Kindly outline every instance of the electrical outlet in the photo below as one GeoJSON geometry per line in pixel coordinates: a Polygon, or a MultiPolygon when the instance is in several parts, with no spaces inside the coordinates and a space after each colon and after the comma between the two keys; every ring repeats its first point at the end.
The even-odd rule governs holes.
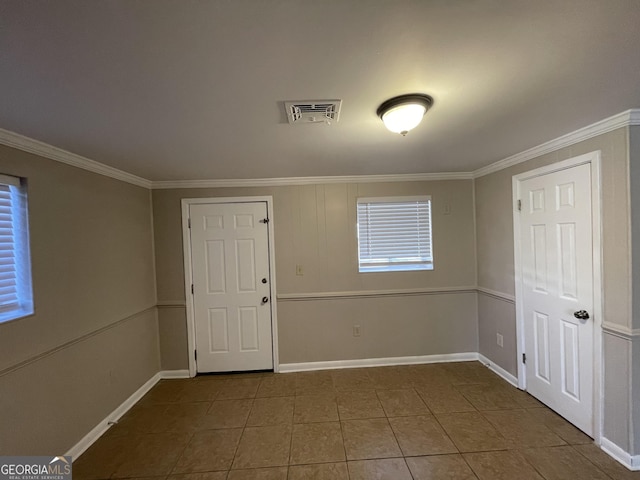
{"type": "Polygon", "coordinates": [[[304,274],[304,270],[302,265],[298,264],[296,264],[296,275],[299,276],[303,276],[304,274]]]}
{"type": "Polygon", "coordinates": [[[497,333],[497,345],[501,347],[503,347],[503,335],[502,335],[499,333],[497,333]]]}
{"type": "Polygon", "coordinates": [[[361,334],[361,329],[360,325],[353,325],[353,336],[355,337],[359,337],[361,334]]]}

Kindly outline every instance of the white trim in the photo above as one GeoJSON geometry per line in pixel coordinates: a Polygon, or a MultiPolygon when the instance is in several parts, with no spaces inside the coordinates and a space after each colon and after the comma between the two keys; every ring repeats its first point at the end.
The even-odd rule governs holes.
{"type": "MultiPolygon", "coordinates": [[[[195,347],[196,343],[195,334],[195,316],[191,286],[193,282],[192,261],[192,256],[189,223],[189,205],[204,204],[237,203],[253,203],[262,202],[267,204],[267,218],[274,220],[273,196],[250,196],[248,197],[223,197],[201,198],[185,198],[181,200],[183,240],[183,260],[185,279],[184,285],[185,289],[186,306],[189,376],[192,377],[196,375],[195,347]]],[[[268,232],[270,291],[270,298],[277,298],[276,287],[274,222],[270,220],[267,224],[268,232]]],[[[274,372],[279,372],[279,356],[277,318],[277,302],[271,301],[270,304],[272,316],[271,320],[272,330],[272,356],[274,372]]]]}
{"type": "Polygon", "coordinates": [[[603,333],[602,324],[604,316],[603,305],[602,257],[601,186],[600,170],[601,156],[601,151],[595,151],[513,176],[512,180],[514,253],[514,268],[516,319],[518,383],[518,388],[526,391],[526,370],[524,365],[520,360],[525,349],[523,298],[521,244],[520,239],[520,216],[517,207],[517,200],[521,198],[520,191],[520,183],[525,180],[585,164],[591,165],[592,222],[593,254],[593,319],[594,323],[593,340],[593,437],[597,445],[601,442],[603,427],[603,414],[604,400],[602,343],[603,333]]]}
{"type": "Polygon", "coordinates": [[[305,177],[262,178],[246,179],[219,179],[197,180],[153,181],[151,189],[174,189],[207,188],[246,187],[266,187],[300,185],[333,184],[362,183],[391,182],[425,181],[448,180],[470,180],[474,178],[472,172],[445,172],[441,173],[399,174],[375,175],[329,176],[305,177]]]}
{"type": "Polygon", "coordinates": [[[0,144],[34,154],[56,161],[109,177],[148,189],[152,188],[153,182],[124,171],[103,164],[87,158],[30,138],[4,129],[0,129],[0,144]]]}
{"type": "Polygon", "coordinates": [[[600,121],[555,139],[478,169],[472,172],[450,172],[432,173],[336,176],[298,177],[243,179],[172,180],[162,181],[152,181],[115,168],[22,135],[0,128],[0,144],[73,166],[135,185],[150,189],[209,188],[240,187],[260,187],[298,185],[421,181],[452,180],[467,180],[481,177],[593,137],[620,128],[633,125],[640,125],[640,109],[631,109],[600,121]]]}
{"type": "Polygon", "coordinates": [[[298,301],[321,300],[353,298],[360,298],[390,296],[429,295],[464,293],[476,293],[476,287],[470,286],[463,286],[461,287],[420,288],[410,289],[363,290],[359,291],[325,292],[293,293],[287,294],[280,294],[276,297],[278,301],[298,301]]]}
{"type": "Polygon", "coordinates": [[[160,379],[181,379],[190,378],[189,369],[181,369],[179,370],[166,370],[160,372],[160,379]]]}
{"type": "Polygon", "coordinates": [[[603,451],[616,460],[628,469],[634,471],[640,471],[640,455],[631,455],[623,449],[605,437],[602,437],[600,446],[603,451]]]}
{"type": "Polygon", "coordinates": [[[478,360],[496,374],[509,383],[518,389],[518,379],[513,375],[483,355],[478,352],[478,360]]]}
{"type": "Polygon", "coordinates": [[[182,308],[186,307],[187,302],[184,300],[167,300],[163,301],[158,301],[156,306],[159,308],[182,308]]]}
{"type": "Polygon", "coordinates": [[[515,296],[486,288],[478,286],[476,290],[480,293],[493,297],[506,301],[510,303],[515,303],[515,296]]]}
{"type": "Polygon", "coordinates": [[[333,369],[356,368],[402,365],[404,365],[453,362],[474,361],[478,360],[478,354],[474,352],[461,353],[432,355],[377,358],[344,360],[312,362],[281,364],[279,370],[282,373],[333,369]]]}
{"type": "Polygon", "coordinates": [[[507,168],[535,158],[540,156],[583,141],[596,136],[621,128],[633,125],[640,125],[640,109],[631,109],[610,117],[529,149],[486,166],[478,169],[473,172],[473,178],[478,178],[507,168]]]}
{"type": "Polygon", "coordinates": [[[613,334],[630,340],[634,337],[640,336],[640,329],[631,329],[625,326],[618,325],[610,322],[605,321],[602,325],[603,330],[607,333],[613,334]]]}
{"type": "Polygon", "coordinates": [[[71,457],[74,462],[79,457],[94,443],[116,422],[125,414],[147,393],[162,379],[189,378],[188,370],[170,370],[168,371],[161,371],[157,373],[146,382],[120,405],[114,410],[88,433],[76,444],[64,454],[71,457]]]}

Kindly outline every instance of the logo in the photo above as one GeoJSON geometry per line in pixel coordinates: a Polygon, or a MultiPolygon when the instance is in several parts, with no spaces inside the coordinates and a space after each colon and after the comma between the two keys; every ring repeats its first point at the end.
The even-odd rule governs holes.
{"type": "Polygon", "coordinates": [[[0,480],[72,480],[72,460],[70,456],[57,456],[53,457],[47,456],[8,456],[4,457],[0,457],[0,480]]]}

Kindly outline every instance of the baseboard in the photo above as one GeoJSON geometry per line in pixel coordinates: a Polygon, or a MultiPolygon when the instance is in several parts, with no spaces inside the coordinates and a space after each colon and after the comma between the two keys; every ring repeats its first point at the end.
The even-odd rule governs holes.
{"type": "Polygon", "coordinates": [[[175,379],[190,378],[189,370],[187,369],[183,369],[185,370],[167,370],[159,372],[161,380],[162,379],[175,379]]]}
{"type": "Polygon", "coordinates": [[[360,359],[331,361],[313,362],[282,364],[279,365],[279,373],[285,373],[331,369],[356,368],[385,366],[418,364],[469,361],[473,361],[478,360],[478,354],[474,352],[461,353],[434,355],[380,358],[360,359]]]}
{"type": "Polygon", "coordinates": [[[481,354],[478,354],[478,360],[499,376],[509,383],[518,388],[518,379],[513,375],[481,354]]]}
{"type": "Polygon", "coordinates": [[[162,371],[157,373],[146,382],[103,420],[97,425],[64,455],[71,456],[74,462],[79,457],[109,429],[112,423],[120,419],[126,413],[148,392],[162,379],[181,378],[189,378],[189,370],[174,370],[172,371],[162,371]]]}
{"type": "Polygon", "coordinates": [[[630,470],[635,471],[640,471],[640,455],[633,456],[611,441],[604,437],[602,437],[600,446],[603,451],[623,465],[630,470]]]}

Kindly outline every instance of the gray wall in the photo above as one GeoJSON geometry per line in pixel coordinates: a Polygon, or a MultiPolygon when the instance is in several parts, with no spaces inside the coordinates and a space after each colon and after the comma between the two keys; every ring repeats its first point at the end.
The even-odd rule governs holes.
{"type": "Polygon", "coordinates": [[[0,324],[0,455],[23,454],[64,453],[159,370],[159,359],[150,199],[148,190],[7,147],[0,147],[0,172],[27,178],[35,315],[0,324]]]}
{"type": "Polygon", "coordinates": [[[448,181],[310,185],[255,188],[178,189],[153,190],[153,201],[160,325],[163,368],[187,368],[184,274],[182,261],[181,198],[273,195],[274,216],[277,293],[278,302],[279,350],[281,363],[290,363],[477,351],[477,324],[475,294],[467,292],[430,294],[408,297],[404,295],[362,297],[363,293],[375,290],[441,289],[473,287],[475,283],[475,245],[472,180],[448,181]],[[357,270],[356,219],[355,209],[357,196],[432,195],[435,267],[434,271],[359,274],[357,270]],[[315,293],[346,293],[348,298],[317,299],[315,293]],[[354,339],[351,328],[356,322],[362,326],[362,335],[354,339]],[[307,298],[294,300],[286,298],[287,294],[298,294],[307,298]],[[295,275],[297,264],[303,266],[304,276],[295,275]],[[450,206],[451,214],[444,215],[445,204],[450,206]],[[460,333],[454,339],[451,330],[460,333]]]}
{"type": "MultiPolygon", "coordinates": [[[[628,330],[632,327],[631,264],[629,182],[629,128],[621,128],[520,164],[479,178],[475,179],[478,265],[478,286],[509,296],[514,296],[512,176],[520,173],[596,150],[602,151],[602,214],[604,323],[616,329],[628,330]]],[[[632,444],[629,426],[631,417],[630,388],[631,340],[604,328],[604,436],[630,453],[632,444]]],[[[513,374],[517,373],[515,333],[515,307],[512,301],[481,293],[478,305],[480,352],[513,374]],[[497,347],[496,333],[504,333],[504,348],[497,347]]]]}

